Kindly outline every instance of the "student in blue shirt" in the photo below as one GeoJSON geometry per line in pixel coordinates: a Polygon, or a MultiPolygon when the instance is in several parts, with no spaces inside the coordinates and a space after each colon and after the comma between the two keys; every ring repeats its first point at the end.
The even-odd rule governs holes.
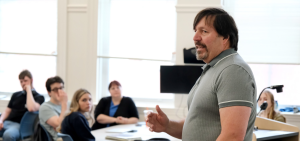
{"type": "Polygon", "coordinates": [[[91,134],[91,129],[87,120],[92,120],[92,122],[94,121],[92,115],[91,117],[92,105],[92,97],[90,93],[86,90],[84,89],[80,89],[75,92],[75,93],[72,99],[72,101],[70,107],[70,112],[65,118],[62,123],[61,127],[61,131],[62,133],[70,135],[72,137],[73,141],[95,141],[95,137],[91,134]]]}
{"type": "Polygon", "coordinates": [[[112,81],[109,85],[108,89],[111,95],[112,96],[105,97],[101,99],[95,109],[94,114],[96,121],[94,125],[92,126],[92,130],[94,130],[107,127],[112,126],[119,124],[133,124],[138,122],[138,118],[139,118],[137,109],[132,99],[129,97],[122,96],[121,92],[121,84],[117,81],[112,81]]]}

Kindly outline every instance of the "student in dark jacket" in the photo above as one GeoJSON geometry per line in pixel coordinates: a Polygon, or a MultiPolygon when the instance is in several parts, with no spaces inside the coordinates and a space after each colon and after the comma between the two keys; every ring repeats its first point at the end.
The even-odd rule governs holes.
{"type": "Polygon", "coordinates": [[[117,81],[113,81],[109,84],[108,88],[111,95],[112,96],[102,98],[99,102],[95,109],[94,114],[96,121],[92,127],[92,130],[103,128],[116,125],[119,124],[132,124],[137,123],[139,118],[137,109],[132,99],[128,97],[122,96],[121,91],[121,84],[117,81]]]}
{"type": "Polygon", "coordinates": [[[80,89],[75,92],[75,93],[72,99],[72,101],[70,107],[70,112],[65,118],[62,123],[61,127],[61,131],[62,133],[70,135],[72,137],[73,141],[95,141],[95,137],[91,134],[91,129],[87,120],[92,120],[93,123],[93,118],[91,115],[92,107],[92,97],[90,93],[86,90],[84,89],[80,89]]]}

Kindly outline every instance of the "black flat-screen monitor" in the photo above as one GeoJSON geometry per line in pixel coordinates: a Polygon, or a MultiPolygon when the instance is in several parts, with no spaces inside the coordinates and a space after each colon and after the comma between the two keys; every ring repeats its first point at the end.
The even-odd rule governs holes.
{"type": "Polygon", "coordinates": [[[184,94],[188,94],[191,89],[194,85],[197,80],[200,76],[203,70],[202,71],[202,66],[194,66],[180,65],[176,65],[174,66],[161,66],[160,71],[160,89],[161,93],[173,93],[184,94]]]}

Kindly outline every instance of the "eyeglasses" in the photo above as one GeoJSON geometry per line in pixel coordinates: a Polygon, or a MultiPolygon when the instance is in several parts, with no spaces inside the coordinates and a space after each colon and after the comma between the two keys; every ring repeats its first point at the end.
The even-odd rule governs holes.
{"type": "Polygon", "coordinates": [[[55,88],[50,91],[58,92],[59,89],[62,90],[65,88],[63,87],[59,87],[61,88],[55,88]]]}

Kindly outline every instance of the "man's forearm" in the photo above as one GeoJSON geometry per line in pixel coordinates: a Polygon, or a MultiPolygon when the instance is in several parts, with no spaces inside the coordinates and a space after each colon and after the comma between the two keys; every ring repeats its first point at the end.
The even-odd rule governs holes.
{"type": "Polygon", "coordinates": [[[61,112],[59,117],[58,126],[61,125],[62,122],[64,118],[65,114],[67,110],[67,104],[62,104],[62,107],[61,112]]]}
{"type": "Polygon", "coordinates": [[[35,101],[32,94],[31,90],[29,90],[25,92],[27,92],[27,94],[26,103],[28,111],[32,112],[40,110],[39,109],[40,105],[37,103],[35,101]]]}
{"type": "Polygon", "coordinates": [[[178,121],[174,121],[170,120],[169,123],[169,125],[167,129],[166,128],[166,133],[170,135],[179,139],[182,139],[182,133],[184,122],[185,120],[178,121]]]}
{"type": "Polygon", "coordinates": [[[221,133],[217,139],[216,141],[228,141],[226,140],[235,141],[243,141],[244,140],[244,136],[239,135],[235,133],[227,134],[226,135],[221,133]]]}
{"type": "Polygon", "coordinates": [[[4,112],[1,114],[0,121],[4,122],[7,118],[9,115],[11,111],[10,109],[6,108],[4,112]]]}

